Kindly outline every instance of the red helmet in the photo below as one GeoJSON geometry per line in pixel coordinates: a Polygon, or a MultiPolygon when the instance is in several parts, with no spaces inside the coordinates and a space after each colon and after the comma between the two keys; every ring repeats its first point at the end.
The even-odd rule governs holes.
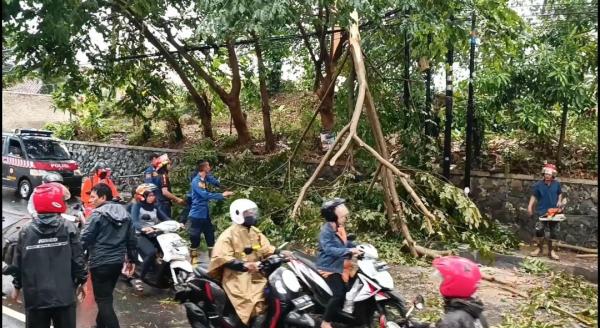
{"type": "Polygon", "coordinates": [[[475,292],[481,279],[481,274],[477,264],[465,258],[454,256],[446,256],[434,259],[433,265],[441,275],[443,280],[440,286],[440,291],[441,295],[447,298],[470,298],[475,292]]]}
{"type": "Polygon", "coordinates": [[[550,174],[554,177],[556,177],[557,173],[557,169],[555,165],[553,164],[547,163],[549,164],[545,164],[542,170],[542,173],[545,174],[550,174]]]}
{"type": "Polygon", "coordinates": [[[35,188],[32,195],[33,199],[33,203],[35,210],[38,214],[65,213],[67,208],[64,198],[64,191],[65,187],[58,183],[53,182],[49,183],[43,184],[35,188]]]}

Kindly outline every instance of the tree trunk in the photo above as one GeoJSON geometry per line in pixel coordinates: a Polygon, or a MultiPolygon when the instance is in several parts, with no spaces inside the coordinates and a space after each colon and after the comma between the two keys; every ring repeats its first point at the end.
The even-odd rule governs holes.
{"type": "MultiPolygon", "coordinates": [[[[136,16],[134,12],[129,9],[125,3],[121,3],[113,7],[117,9],[127,17],[153,46],[156,47],[165,58],[170,67],[176,72],[184,84],[191,96],[199,111],[202,112],[207,108],[203,104],[203,100],[198,91],[193,85],[189,78],[176,59],[163,45],[159,40],[148,28],[143,22],[143,21],[136,16]]],[[[204,129],[204,136],[213,139],[212,129],[204,129]]],[[[201,117],[206,117],[211,114],[205,112],[201,117]]],[[[204,121],[202,125],[206,125],[204,121]]],[[[208,125],[210,128],[210,123],[208,125]]]]}
{"type": "Polygon", "coordinates": [[[560,167],[562,168],[562,162],[561,164],[562,156],[562,152],[563,150],[566,133],[567,122],[568,116],[568,103],[565,101],[563,101],[563,109],[561,118],[560,133],[556,158],[556,164],[560,167]]]}
{"type": "Polygon", "coordinates": [[[326,76],[323,79],[319,88],[316,93],[319,99],[323,101],[319,109],[320,114],[321,118],[322,129],[327,132],[331,132],[333,129],[335,121],[335,118],[333,110],[334,100],[334,92],[335,88],[331,88],[327,94],[325,94],[330,83],[332,79],[333,73],[327,72],[326,76]]]}
{"type": "Polygon", "coordinates": [[[452,116],[453,98],[453,69],[452,67],[454,59],[454,49],[452,44],[449,44],[447,53],[446,74],[446,94],[445,115],[446,119],[445,124],[444,143],[443,160],[443,175],[448,182],[450,179],[451,149],[452,116]]]}
{"type": "Polygon", "coordinates": [[[211,106],[205,91],[203,91],[201,97],[202,100],[198,102],[194,101],[198,110],[198,114],[201,120],[201,124],[203,129],[204,136],[208,138],[213,139],[212,124],[212,115],[211,106]]]}
{"type": "Polygon", "coordinates": [[[230,111],[232,121],[238,135],[237,143],[241,145],[249,143],[251,140],[251,136],[248,129],[246,120],[241,108],[241,104],[239,98],[231,97],[227,103],[226,103],[230,111]]]}
{"type": "Polygon", "coordinates": [[[265,152],[272,152],[275,148],[275,138],[273,134],[270,117],[270,112],[269,95],[266,83],[266,72],[263,60],[262,51],[258,38],[255,43],[255,50],[257,58],[260,89],[261,99],[261,103],[263,119],[263,125],[265,137],[265,152]]]}

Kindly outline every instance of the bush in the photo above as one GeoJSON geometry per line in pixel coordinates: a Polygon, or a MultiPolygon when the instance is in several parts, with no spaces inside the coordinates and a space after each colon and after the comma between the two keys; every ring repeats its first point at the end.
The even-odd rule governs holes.
{"type": "Polygon", "coordinates": [[[71,122],[59,122],[55,123],[51,122],[45,124],[43,128],[44,130],[48,130],[53,132],[54,136],[60,139],[65,140],[72,140],[76,137],[79,126],[78,120],[71,122]]]}

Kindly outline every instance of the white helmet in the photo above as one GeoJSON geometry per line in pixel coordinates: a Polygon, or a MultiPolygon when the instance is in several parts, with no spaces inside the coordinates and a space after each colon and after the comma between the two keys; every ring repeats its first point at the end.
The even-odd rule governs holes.
{"type": "Polygon", "coordinates": [[[258,214],[258,207],[256,203],[248,199],[237,199],[231,203],[230,208],[230,214],[232,222],[238,224],[244,224],[244,212],[251,210],[254,210],[254,215],[257,216],[258,214]]]}

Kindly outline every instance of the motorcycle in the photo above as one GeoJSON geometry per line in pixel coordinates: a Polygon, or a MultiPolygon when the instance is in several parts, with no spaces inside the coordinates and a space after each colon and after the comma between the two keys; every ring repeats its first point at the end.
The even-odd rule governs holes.
{"type": "MultiPolygon", "coordinates": [[[[262,315],[262,319],[255,319],[262,323],[252,322],[252,327],[286,328],[297,327],[317,327],[316,321],[305,312],[314,305],[311,299],[303,293],[300,283],[293,272],[282,265],[291,261],[281,255],[273,255],[260,262],[259,269],[268,279],[268,284],[265,292],[268,308],[267,313],[262,315]]],[[[238,327],[244,327],[220,283],[209,276],[205,268],[198,266],[194,269],[195,277],[188,281],[186,291],[178,294],[178,299],[185,307],[189,323],[195,328],[238,327]]]]}
{"type": "MultiPolygon", "coordinates": [[[[359,244],[356,248],[362,251],[361,255],[357,256],[358,271],[351,282],[351,288],[346,294],[344,306],[337,314],[336,323],[342,324],[346,327],[379,327],[384,328],[419,327],[419,324],[411,322],[408,317],[413,310],[407,311],[404,300],[400,293],[394,289],[394,282],[387,264],[379,259],[377,249],[369,244],[359,244]]],[[[295,259],[291,260],[289,265],[317,305],[314,308],[317,314],[322,315],[331,296],[332,292],[325,280],[318,272],[314,263],[310,256],[300,251],[293,251],[295,259]]],[[[421,304],[417,308],[422,307],[422,296],[419,303],[414,304],[421,304]]]]}
{"type": "MultiPolygon", "coordinates": [[[[156,239],[156,243],[158,250],[154,265],[154,272],[147,273],[142,282],[160,289],[165,289],[172,288],[176,291],[193,276],[193,269],[187,243],[176,233],[182,228],[181,224],[173,220],[167,220],[151,226],[158,232],[148,237],[156,239]]],[[[140,276],[141,271],[144,260],[139,254],[138,256],[135,275],[140,276]]]]}

